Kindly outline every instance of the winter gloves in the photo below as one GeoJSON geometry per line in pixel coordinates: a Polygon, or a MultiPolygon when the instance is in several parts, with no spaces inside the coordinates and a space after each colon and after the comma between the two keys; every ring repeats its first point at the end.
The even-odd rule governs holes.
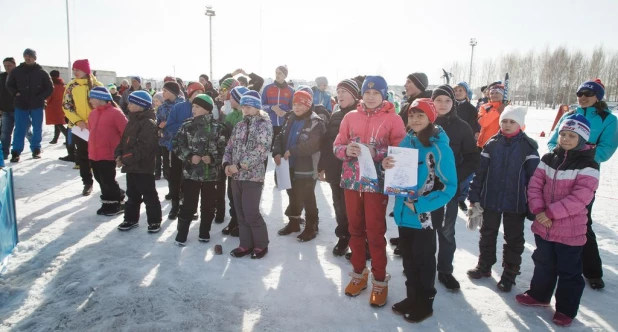
{"type": "Polygon", "coordinates": [[[468,214],[467,228],[470,230],[475,230],[481,227],[482,226],[483,218],[483,209],[480,205],[480,203],[476,202],[468,209],[467,216],[468,214]]]}

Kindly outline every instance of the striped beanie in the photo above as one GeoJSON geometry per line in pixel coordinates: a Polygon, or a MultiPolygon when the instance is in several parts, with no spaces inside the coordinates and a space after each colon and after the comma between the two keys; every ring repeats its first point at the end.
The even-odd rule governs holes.
{"type": "Polygon", "coordinates": [[[209,111],[210,112],[212,112],[214,107],[214,102],[210,96],[206,94],[199,94],[193,99],[192,104],[196,104],[201,107],[209,111]]]}
{"type": "Polygon", "coordinates": [[[301,91],[307,92],[313,99],[313,91],[309,86],[305,85],[299,85],[297,89],[296,88],[296,92],[301,91]]]}
{"type": "Polygon", "coordinates": [[[263,108],[262,107],[261,97],[259,93],[251,90],[247,92],[241,97],[240,101],[240,105],[243,106],[248,106],[253,107],[259,109],[263,108]]]}
{"type": "Polygon", "coordinates": [[[231,99],[233,99],[236,103],[240,104],[241,97],[247,92],[249,91],[249,89],[243,86],[238,86],[234,88],[233,88],[230,94],[231,99]]]}
{"type": "Polygon", "coordinates": [[[584,143],[588,141],[590,137],[590,124],[588,120],[583,115],[575,113],[566,117],[562,122],[558,132],[565,131],[571,131],[581,136],[584,141],[584,143]]]}
{"type": "Polygon", "coordinates": [[[89,96],[92,99],[96,99],[106,101],[112,101],[113,99],[109,91],[105,87],[95,86],[97,87],[93,87],[90,91],[89,96]]]}
{"type": "Polygon", "coordinates": [[[239,82],[236,79],[232,78],[226,78],[221,84],[220,88],[223,89],[230,90],[238,86],[239,86],[239,82]]]}
{"type": "Polygon", "coordinates": [[[137,91],[135,91],[128,96],[128,103],[132,103],[145,108],[147,109],[151,107],[152,105],[152,98],[148,92],[141,90],[137,91]]]}
{"type": "Polygon", "coordinates": [[[439,96],[443,95],[448,97],[453,101],[455,101],[454,92],[453,88],[448,85],[441,85],[439,86],[433,90],[431,99],[433,101],[439,96]]]}
{"type": "Polygon", "coordinates": [[[360,97],[360,89],[357,82],[355,80],[351,79],[346,79],[342,81],[337,85],[337,90],[342,89],[346,90],[346,91],[352,95],[355,100],[358,100],[360,97]]]}

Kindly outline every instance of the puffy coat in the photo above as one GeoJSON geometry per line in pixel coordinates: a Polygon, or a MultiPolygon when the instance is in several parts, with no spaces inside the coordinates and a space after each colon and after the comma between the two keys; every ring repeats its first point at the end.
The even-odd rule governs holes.
{"type": "Polygon", "coordinates": [[[6,86],[8,90],[14,98],[14,105],[16,109],[29,110],[43,108],[46,100],[53,92],[53,84],[49,75],[39,64],[28,65],[22,62],[20,65],[13,69],[7,79],[6,86]]]}
{"type": "MultiPolygon", "coordinates": [[[[85,79],[73,79],[66,87],[63,98],[63,107],[65,116],[68,118],[70,127],[71,127],[80,121],[88,122],[89,115],[92,109],[89,103],[89,96],[90,88],[88,84],[88,79],[84,78],[85,79]]],[[[91,74],[92,86],[103,86],[103,84],[98,81],[91,74]]]]}
{"type": "Polygon", "coordinates": [[[148,109],[140,112],[130,113],[128,116],[129,120],[122,136],[121,141],[115,151],[115,157],[120,157],[124,165],[122,168],[122,173],[131,173],[154,174],[155,166],[155,157],[158,150],[158,142],[156,120],[155,115],[152,109],[148,109]]]}
{"type": "Polygon", "coordinates": [[[164,129],[164,137],[169,137],[169,140],[166,140],[166,146],[169,151],[173,151],[172,139],[176,134],[182,125],[184,121],[192,117],[192,103],[188,101],[183,101],[174,105],[167,118],[167,123],[164,129]]]}
{"type": "Polygon", "coordinates": [[[333,184],[339,184],[341,180],[342,168],[342,161],[335,156],[333,150],[333,145],[338,134],[344,116],[351,111],[357,109],[357,103],[349,107],[335,110],[326,125],[326,130],[322,142],[320,157],[318,168],[319,172],[325,171],[326,182],[333,184]]]}
{"type": "Polygon", "coordinates": [[[480,126],[480,132],[477,141],[477,146],[482,148],[489,139],[500,131],[500,124],[499,122],[500,114],[497,110],[502,104],[502,102],[490,102],[483,105],[479,108],[478,117],[478,122],[480,126]]]}
{"type": "MultiPolygon", "coordinates": [[[[158,126],[163,122],[167,121],[170,113],[174,106],[179,103],[184,101],[178,98],[174,101],[165,100],[164,103],[160,105],[157,109],[156,115],[157,125],[158,126]]],[[[173,136],[163,128],[159,128],[160,136],[159,141],[159,145],[166,147],[170,145],[172,140],[173,136]]]]}
{"type": "Polygon", "coordinates": [[[457,108],[457,113],[459,117],[463,120],[468,123],[474,134],[479,133],[480,131],[480,126],[478,122],[478,111],[469,101],[465,100],[460,103],[458,101],[457,108]]]}
{"type": "Polygon", "coordinates": [[[534,215],[545,211],[547,217],[553,221],[551,227],[547,228],[537,221],[533,221],[532,228],[533,232],[548,241],[556,242],[572,246],[583,246],[586,242],[587,224],[588,220],[587,213],[587,206],[592,200],[599,184],[599,164],[594,160],[595,152],[593,146],[589,145],[582,150],[576,151],[565,151],[558,146],[554,151],[544,155],[528,186],[528,203],[531,211],[534,215]]]}
{"type": "Polygon", "coordinates": [[[95,161],[106,160],[115,160],[115,150],[119,143],[124,132],[127,122],[127,118],[119,108],[114,107],[110,102],[105,105],[97,107],[89,114],[88,125],[90,133],[88,144],[88,158],[95,161]]]}
{"type": "Polygon", "coordinates": [[[521,131],[514,137],[508,138],[500,132],[489,140],[485,145],[481,154],[481,161],[473,179],[468,197],[470,202],[479,202],[483,208],[498,212],[507,212],[523,214],[528,212],[527,205],[527,186],[539,163],[538,144],[521,131]]]}
{"type": "Polygon", "coordinates": [[[47,125],[58,125],[65,124],[65,117],[62,105],[65,86],[64,81],[60,78],[52,78],[53,83],[54,87],[53,93],[47,98],[47,105],[45,109],[45,119],[47,125]]]}
{"type": "MultiPolygon", "coordinates": [[[[458,187],[458,183],[454,156],[449,144],[449,138],[441,127],[436,127],[435,135],[430,138],[431,146],[426,148],[411,131],[400,143],[400,147],[419,149],[419,161],[417,179],[418,189],[418,197],[414,202],[415,212],[403,203],[408,197],[395,197],[394,213],[395,221],[398,226],[419,229],[434,228],[431,212],[444,206],[454,197],[458,187]]],[[[440,219],[434,222],[441,222],[440,219]]]]}
{"type": "Polygon", "coordinates": [[[8,77],[8,73],[3,71],[0,75],[0,111],[5,112],[14,112],[14,98],[11,94],[6,85],[8,77]]]}
{"type": "Polygon", "coordinates": [[[367,183],[362,183],[360,179],[358,158],[347,157],[346,151],[347,145],[353,142],[373,146],[376,151],[375,157],[373,159],[376,165],[382,162],[387,152],[388,146],[398,146],[403,138],[407,135],[402,120],[395,112],[394,105],[388,101],[384,101],[382,105],[375,109],[369,110],[368,111],[361,100],[356,110],[350,112],[345,115],[334,143],[334,153],[337,158],[343,161],[342,170],[342,174],[340,184],[342,188],[352,190],[363,192],[372,192],[383,193],[383,177],[379,177],[379,184],[377,187],[367,183]]]}
{"type": "MultiPolygon", "coordinates": [[[[585,109],[578,107],[575,112],[586,117],[590,124],[590,136],[588,143],[596,145],[595,151],[595,159],[598,163],[602,163],[610,159],[618,147],[618,124],[616,115],[612,114],[608,109],[600,112],[594,107],[589,107],[585,109]]],[[[556,147],[559,133],[557,129],[552,133],[548,143],[548,147],[551,151],[556,147]]],[[[560,120],[556,128],[560,128],[562,121],[569,115],[573,113],[568,111],[560,120]]]]}
{"type": "Polygon", "coordinates": [[[275,82],[265,86],[261,95],[262,101],[262,108],[269,116],[273,127],[274,126],[283,126],[285,122],[285,117],[279,117],[272,109],[272,107],[278,105],[283,111],[288,112],[292,110],[294,90],[285,82],[281,84],[275,82]]]}
{"type": "Polygon", "coordinates": [[[223,166],[234,165],[238,167],[239,172],[232,176],[233,180],[241,181],[264,182],[265,172],[266,171],[264,162],[268,157],[272,143],[273,131],[269,116],[261,110],[256,116],[245,116],[243,120],[237,124],[234,128],[225,150],[223,162],[223,166]]]}
{"type": "Polygon", "coordinates": [[[313,104],[316,105],[320,105],[324,107],[328,112],[332,112],[331,95],[328,91],[322,91],[317,88],[318,87],[314,87],[312,88],[313,94],[313,104]]]}

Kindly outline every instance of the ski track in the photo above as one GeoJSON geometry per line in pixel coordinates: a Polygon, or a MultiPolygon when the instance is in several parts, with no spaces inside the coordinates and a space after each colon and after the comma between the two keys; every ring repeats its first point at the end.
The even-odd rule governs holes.
{"type": "MultiPolygon", "coordinates": [[[[98,184],[90,197],[81,196],[82,186],[78,171],[56,159],[65,154],[64,145],[44,145],[43,159],[34,162],[25,150],[21,162],[13,166],[20,242],[9,260],[8,268],[0,279],[0,331],[351,331],[468,330],[473,331],[558,330],[551,321],[554,310],[523,307],[515,301],[515,295],[526,290],[533,273],[532,254],[534,243],[529,220],[526,227],[526,249],[523,255],[522,271],[512,292],[508,294],[498,293],[496,284],[502,271],[499,263],[494,266],[492,278],[472,281],[466,277],[466,270],[475,267],[478,253],[478,232],[468,231],[465,226],[465,214],[460,211],[456,227],[458,247],[454,263],[454,275],[461,283],[461,292],[451,293],[436,281],[438,292],[434,305],[434,316],[419,324],[409,324],[391,311],[390,306],[406,297],[401,261],[392,254],[392,247],[388,245],[389,301],[383,309],[368,306],[369,289],[354,299],[343,294],[351,267],[346,258],[333,256],[331,251],[337,239],[334,234],[335,223],[329,185],[319,184],[316,189],[321,221],[319,237],[308,243],[299,243],[293,235],[282,237],[275,232],[286,223],[283,213],[288,201],[286,193],[274,189],[272,160],[267,173],[261,206],[270,234],[269,254],[263,260],[235,259],[227,253],[239,244],[237,238],[221,236],[220,230],[227,224],[213,224],[210,244],[197,242],[197,222],[192,223],[187,247],[179,248],[173,244],[176,222],[164,219],[160,234],[147,234],[143,207],[140,227],[125,233],[116,230],[123,216],[110,217],[96,216],[95,211],[100,206],[98,184]],[[223,244],[224,255],[216,257],[213,248],[215,244],[223,244]]],[[[604,267],[607,289],[595,292],[586,285],[579,314],[570,331],[614,331],[618,323],[616,315],[618,278],[618,223],[614,218],[618,210],[618,161],[615,157],[602,165],[601,182],[594,208],[595,226],[604,267]]],[[[530,108],[527,118],[527,132],[539,142],[541,155],[547,151],[545,139],[538,135],[543,129],[549,137],[548,129],[555,115],[555,110],[535,110],[530,108]]],[[[387,217],[387,239],[398,235],[393,219],[387,217]]],[[[156,182],[160,198],[167,194],[167,182],[163,180],[156,182]]],[[[47,125],[43,142],[49,142],[52,133],[51,127],[47,125]]],[[[125,176],[119,173],[117,178],[122,188],[126,188],[125,176]]],[[[162,201],[164,217],[170,209],[169,201],[162,201]]],[[[500,235],[498,242],[499,258],[503,241],[500,235]]]]}

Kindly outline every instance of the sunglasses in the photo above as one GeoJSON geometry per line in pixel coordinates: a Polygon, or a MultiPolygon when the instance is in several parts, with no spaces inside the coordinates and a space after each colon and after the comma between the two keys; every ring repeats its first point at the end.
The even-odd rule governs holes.
{"type": "Polygon", "coordinates": [[[595,92],[588,90],[584,90],[576,93],[577,97],[581,97],[583,96],[588,97],[592,97],[596,95],[595,92]]]}
{"type": "Polygon", "coordinates": [[[219,91],[221,93],[225,93],[229,90],[226,88],[220,88],[219,91]]]}

